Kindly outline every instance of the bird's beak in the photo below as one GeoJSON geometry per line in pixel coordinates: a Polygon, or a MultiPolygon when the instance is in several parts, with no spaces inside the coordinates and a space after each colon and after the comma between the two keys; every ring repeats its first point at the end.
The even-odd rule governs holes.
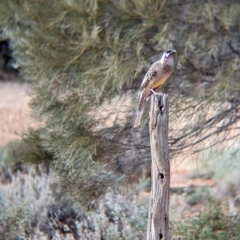
{"type": "Polygon", "coordinates": [[[176,50],[172,50],[171,54],[174,53],[178,52],[176,50]]]}

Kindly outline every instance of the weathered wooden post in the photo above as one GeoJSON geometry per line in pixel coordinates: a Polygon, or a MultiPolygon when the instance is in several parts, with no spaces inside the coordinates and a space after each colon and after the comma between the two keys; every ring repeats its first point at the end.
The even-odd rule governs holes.
{"type": "Polygon", "coordinates": [[[169,200],[170,178],[170,165],[169,160],[168,137],[168,123],[169,119],[168,102],[168,94],[156,95],[156,94],[151,96],[150,120],[149,124],[150,140],[152,161],[151,170],[151,193],[149,207],[148,223],[147,234],[147,240],[157,240],[161,239],[165,240],[169,240],[169,200]]]}

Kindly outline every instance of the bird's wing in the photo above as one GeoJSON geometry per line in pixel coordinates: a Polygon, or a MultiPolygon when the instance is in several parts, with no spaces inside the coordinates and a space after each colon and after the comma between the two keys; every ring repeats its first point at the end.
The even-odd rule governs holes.
{"type": "Polygon", "coordinates": [[[140,87],[141,91],[155,76],[156,78],[157,73],[157,69],[159,64],[159,61],[158,61],[154,63],[153,63],[151,67],[149,69],[144,78],[140,87]]]}

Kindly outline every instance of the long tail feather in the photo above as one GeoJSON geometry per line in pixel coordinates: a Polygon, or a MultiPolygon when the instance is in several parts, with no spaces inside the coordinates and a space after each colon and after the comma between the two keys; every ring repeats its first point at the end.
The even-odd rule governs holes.
{"type": "Polygon", "coordinates": [[[145,102],[144,95],[144,91],[142,91],[140,97],[140,98],[137,109],[136,114],[136,115],[134,123],[134,128],[138,127],[140,124],[141,118],[144,110],[145,102]]]}

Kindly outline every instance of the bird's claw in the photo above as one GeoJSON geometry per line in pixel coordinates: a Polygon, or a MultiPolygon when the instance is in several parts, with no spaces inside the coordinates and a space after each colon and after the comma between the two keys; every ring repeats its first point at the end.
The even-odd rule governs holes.
{"type": "Polygon", "coordinates": [[[153,95],[157,95],[161,96],[162,94],[163,93],[159,93],[152,89],[150,89],[153,94],[153,95]]]}

